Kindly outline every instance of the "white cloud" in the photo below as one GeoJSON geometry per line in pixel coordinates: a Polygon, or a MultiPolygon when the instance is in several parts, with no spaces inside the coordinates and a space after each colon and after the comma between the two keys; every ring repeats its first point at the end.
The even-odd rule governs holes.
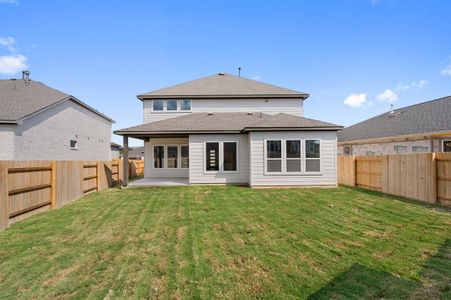
{"type": "Polygon", "coordinates": [[[415,83],[416,82],[412,83],[414,87],[421,89],[422,88],[428,85],[428,81],[426,80],[420,80],[419,82],[415,83]]]}
{"type": "Polygon", "coordinates": [[[5,46],[10,52],[14,52],[15,50],[14,46],[15,42],[15,39],[12,37],[0,37],[0,45],[5,46]]]}
{"type": "Polygon", "coordinates": [[[347,97],[344,101],[344,104],[349,106],[352,107],[360,107],[364,105],[366,103],[367,99],[367,94],[363,93],[359,93],[361,94],[352,94],[347,97]]]}
{"type": "Polygon", "coordinates": [[[394,102],[398,100],[398,98],[395,92],[392,92],[394,91],[390,89],[386,89],[386,90],[378,95],[377,94],[377,99],[380,101],[390,102],[388,103],[394,102]]]}
{"type": "Polygon", "coordinates": [[[252,81],[253,80],[259,81],[260,80],[260,76],[259,75],[255,75],[252,77],[252,81]]]}
{"type": "Polygon", "coordinates": [[[423,79],[419,81],[414,81],[409,84],[398,84],[394,89],[394,91],[402,91],[407,90],[413,88],[421,89],[427,86],[430,83],[426,80],[423,79]]]}
{"type": "Polygon", "coordinates": [[[451,76],[451,64],[449,64],[446,68],[441,71],[441,75],[447,76],[451,76]]]}
{"type": "Polygon", "coordinates": [[[26,64],[27,58],[24,56],[19,54],[17,55],[10,55],[0,56],[0,74],[9,75],[14,74],[18,72],[27,68],[29,66],[26,64]]]}

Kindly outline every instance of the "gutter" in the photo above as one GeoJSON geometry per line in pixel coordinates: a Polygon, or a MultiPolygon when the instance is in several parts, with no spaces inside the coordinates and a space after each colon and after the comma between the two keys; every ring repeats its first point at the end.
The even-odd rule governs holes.
{"type": "Polygon", "coordinates": [[[284,99],[288,98],[306,100],[309,96],[309,94],[282,94],[284,95],[278,94],[250,94],[252,95],[246,94],[242,95],[238,94],[234,95],[149,95],[144,94],[140,95],[137,95],[137,98],[142,101],[144,100],[161,99],[183,99],[187,98],[192,99],[208,99],[212,100],[217,99],[257,99],[276,98],[280,98],[284,99]]]}

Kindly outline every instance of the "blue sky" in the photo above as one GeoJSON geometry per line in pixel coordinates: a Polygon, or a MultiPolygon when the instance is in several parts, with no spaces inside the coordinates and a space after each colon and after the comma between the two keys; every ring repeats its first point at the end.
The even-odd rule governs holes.
{"type": "MultiPolygon", "coordinates": [[[[28,68],[31,72],[31,78],[73,95],[115,119],[114,129],[140,124],[142,120],[142,103],[136,98],[137,94],[220,72],[236,74],[238,66],[242,66],[242,76],[310,93],[305,105],[305,116],[348,126],[390,109],[390,103],[398,108],[451,94],[451,1],[351,0],[333,1],[88,1],[0,0],[0,79],[19,77],[21,69],[28,68]]],[[[116,142],[122,141],[119,137],[113,137],[116,142]]]]}

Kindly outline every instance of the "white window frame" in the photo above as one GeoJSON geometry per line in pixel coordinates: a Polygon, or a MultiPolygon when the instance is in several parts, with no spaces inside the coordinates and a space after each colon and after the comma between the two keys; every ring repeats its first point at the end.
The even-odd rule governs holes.
{"type": "Polygon", "coordinates": [[[158,170],[162,169],[166,169],[167,163],[166,161],[167,157],[167,150],[165,146],[166,145],[152,145],[152,149],[151,154],[152,169],[158,170]],[[159,168],[156,168],[155,165],[155,147],[163,147],[163,167],[159,168]]]}
{"type": "Polygon", "coordinates": [[[190,161],[190,155],[189,155],[190,153],[189,144],[180,144],[179,147],[179,155],[180,169],[189,169],[190,161]],[[181,150],[183,146],[189,147],[188,148],[188,167],[182,167],[182,152],[181,150]]]}
{"type": "Polygon", "coordinates": [[[192,109],[192,100],[190,99],[180,99],[179,102],[179,111],[184,112],[190,112],[192,109]],[[188,100],[190,101],[190,109],[188,110],[182,109],[182,102],[185,101],[188,100]]]}
{"type": "MultiPolygon", "coordinates": [[[[318,138],[303,138],[305,139],[297,138],[269,138],[263,140],[263,150],[264,169],[263,175],[272,176],[303,176],[318,175],[322,175],[323,167],[322,143],[322,139],[318,138]],[[301,143],[301,172],[286,172],[286,141],[292,141],[294,140],[299,140],[301,143]],[[281,149],[282,153],[281,158],[282,159],[281,172],[267,172],[267,141],[281,141],[281,149]],[[306,140],[319,140],[320,146],[320,158],[306,158],[306,140]],[[307,172],[306,169],[306,159],[316,159],[320,161],[320,170],[307,172]]],[[[273,159],[269,158],[269,160],[280,160],[278,159],[273,159]]]]}
{"type": "Polygon", "coordinates": [[[303,170],[305,170],[306,171],[302,173],[305,174],[322,174],[322,140],[319,138],[310,138],[302,140],[304,144],[303,147],[304,152],[303,157],[304,157],[303,162],[304,160],[303,170]],[[309,140],[314,140],[312,141],[318,140],[319,142],[320,151],[319,152],[319,158],[307,158],[306,156],[307,152],[306,147],[306,141],[309,140]],[[320,164],[320,166],[319,171],[310,171],[308,172],[306,168],[306,161],[309,160],[319,160],[320,164]]]}
{"type": "Polygon", "coordinates": [[[284,159],[285,167],[285,172],[288,174],[301,174],[303,169],[302,162],[303,162],[302,155],[303,154],[302,141],[301,139],[287,139],[284,141],[285,147],[285,161],[284,159]],[[287,155],[286,143],[289,141],[299,141],[300,153],[299,158],[288,158],[287,155]],[[287,163],[289,160],[293,160],[299,161],[300,167],[300,171],[291,171],[291,172],[287,170],[287,163]]]}
{"type": "Polygon", "coordinates": [[[203,147],[203,165],[204,174],[226,173],[227,174],[239,173],[239,142],[234,140],[227,140],[221,141],[211,140],[213,141],[208,140],[210,141],[205,141],[203,147]],[[208,143],[218,143],[219,145],[219,160],[218,158],[219,166],[219,170],[207,170],[206,149],[206,144],[208,143]],[[236,143],[236,170],[234,171],[228,171],[224,170],[224,143],[236,143]]]}
{"type": "Polygon", "coordinates": [[[152,112],[161,113],[166,111],[166,101],[162,99],[153,99],[151,102],[151,108],[152,112]],[[154,101],[162,101],[163,105],[163,109],[161,110],[154,110],[154,101]]]}
{"type": "MultiPolygon", "coordinates": [[[[188,151],[190,151],[189,146],[189,144],[154,144],[156,145],[152,145],[151,156],[152,165],[152,169],[159,170],[175,170],[182,169],[184,170],[189,169],[190,161],[187,168],[183,167],[182,168],[181,157],[182,159],[181,152],[181,148],[182,146],[186,146],[188,147],[188,151]],[[156,147],[160,147],[160,146],[164,148],[163,167],[161,168],[155,168],[154,161],[155,157],[154,156],[154,148],[156,147]],[[177,147],[177,167],[175,168],[168,168],[168,147],[177,147]]],[[[188,160],[189,158],[191,156],[188,156],[188,160]]]]}
{"type": "Polygon", "coordinates": [[[192,106],[193,104],[192,99],[152,99],[151,102],[151,111],[155,113],[167,113],[186,112],[191,112],[192,110],[192,106]],[[168,110],[167,106],[167,102],[170,101],[177,101],[177,109],[175,110],[168,110]],[[154,101],[162,101],[163,103],[163,109],[161,110],[154,110],[154,101]],[[186,101],[184,100],[189,100],[191,104],[190,105],[190,109],[188,110],[183,110],[182,107],[182,101],[186,101]]]}
{"type": "MultiPolygon", "coordinates": [[[[451,142],[451,139],[443,139],[441,144],[442,148],[442,150],[441,148],[442,152],[446,152],[444,151],[445,147],[445,142],[451,142]]],[[[447,153],[449,153],[448,151],[447,153]]]]}
{"type": "MultiPolygon", "coordinates": [[[[275,138],[276,139],[265,139],[264,142],[264,173],[270,175],[279,175],[284,173],[284,162],[285,142],[283,139],[279,139],[275,138]],[[281,157],[279,158],[268,158],[267,155],[267,142],[269,141],[280,141],[281,145],[281,157]],[[267,171],[268,169],[267,162],[268,160],[281,161],[281,171],[279,172],[271,172],[267,171]]],[[[292,172],[289,173],[292,174],[292,172]]]]}

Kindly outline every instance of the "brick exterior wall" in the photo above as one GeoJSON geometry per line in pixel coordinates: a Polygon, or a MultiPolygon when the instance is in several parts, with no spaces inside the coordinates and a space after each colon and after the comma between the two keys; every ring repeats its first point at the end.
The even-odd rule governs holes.
{"type": "MultiPolygon", "coordinates": [[[[8,159],[21,160],[111,160],[111,154],[110,146],[111,138],[111,122],[101,117],[73,101],[66,101],[27,119],[20,124],[16,125],[14,143],[14,156],[8,159]],[[70,146],[70,140],[77,140],[77,149],[73,150],[70,146]]],[[[0,149],[7,148],[7,144],[0,138],[0,149]]]]}
{"type": "Polygon", "coordinates": [[[0,124],[0,160],[13,160],[14,158],[14,143],[15,135],[14,131],[15,125],[4,124],[0,124]]]}

